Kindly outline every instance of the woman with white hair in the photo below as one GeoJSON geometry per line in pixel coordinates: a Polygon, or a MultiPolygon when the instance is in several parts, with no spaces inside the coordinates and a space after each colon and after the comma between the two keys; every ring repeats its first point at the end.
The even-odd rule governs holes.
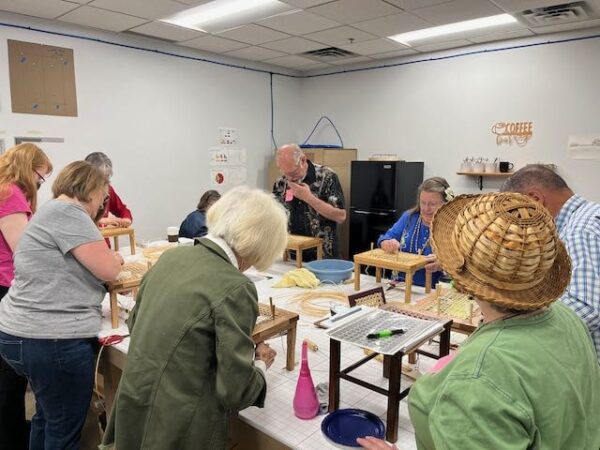
{"type": "Polygon", "coordinates": [[[264,271],[283,253],[287,240],[287,217],[284,208],[271,196],[260,190],[238,187],[225,194],[207,212],[208,234],[193,247],[179,247],[165,252],[143,280],[129,322],[131,334],[127,363],[120,382],[119,390],[101,448],[160,450],[176,449],[225,448],[228,415],[252,405],[263,407],[266,392],[265,370],[274,360],[275,352],[262,342],[255,347],[251,336],[258,314],[257,293],[254,285],[242,272],[252,266],[264,271]]]}

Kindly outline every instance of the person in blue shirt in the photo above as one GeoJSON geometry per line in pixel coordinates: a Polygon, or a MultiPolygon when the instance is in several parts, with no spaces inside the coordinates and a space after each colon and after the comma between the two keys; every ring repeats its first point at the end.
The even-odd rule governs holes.
{"type": "Polygon", "coordinates": [[[180,225],[179,236],[192,239],[198,237],[206,236],[208,230],[206,224],[206,212],[210,206],[216,202],[221,196],[219,192],[215,190],[207,190],[201,197],[196,210],[189,214],[180,225]]]}
{"type": "Polygon", "coordinates": [[[554,217],[559,236],[564,243],[572,262],[572,269],[570,283],[560,300],[575,311],[588,327],[600,362],[600,204],[589,201],[578,195],[571,189],[565,180],[552,169],[544,165],[532,164],[520,169],[504,182],[501,188],[502,192],[516,192],[525,194],[543,204],[554,217]]]}
{"type": "MultiPolygon", "coordinates": [[[[413,277],[413,285],[425,286],[425,271],[432,272],[432,286],[436,285],[443,273],[432,251],[430,243],[430,225],[436,211],[444,204],[454,197],[447,181],[440,177],[432,177],[422,182],[418,189],[416,206],[402,214],[398,221],[385,233],[378,238],[377,245],[389,253],[395,253],[399,251],[427,256],[429,261],[425,268],[416,272],[413,277]]],[[[404,274],[400,273],[397,281],[404,281],[404,274]]]]}

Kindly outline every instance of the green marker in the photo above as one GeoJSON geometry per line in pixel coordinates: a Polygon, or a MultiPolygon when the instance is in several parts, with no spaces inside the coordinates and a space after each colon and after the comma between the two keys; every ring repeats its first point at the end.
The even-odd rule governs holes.
{"type": "Polygon", "coordinates": [[[385,337],[389,337],[395,335],[403,334],[406,331],[403,329],[385,329],[377,332],[368,334],[367,337],[369,339],[376,339],[385,337]]]}

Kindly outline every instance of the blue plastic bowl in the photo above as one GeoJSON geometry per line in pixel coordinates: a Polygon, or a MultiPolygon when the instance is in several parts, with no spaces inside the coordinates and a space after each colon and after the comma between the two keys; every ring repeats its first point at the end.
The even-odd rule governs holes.
{"type": "Polygon", "coordinates": [[[350,261],[335,259],[325,259],[321,260],[317,260],[306,263],[304,265],[307,269],[314,273],[317,278],[322,282],[340,283],[349,278],[354,270],[354,263],[350,261]]]}

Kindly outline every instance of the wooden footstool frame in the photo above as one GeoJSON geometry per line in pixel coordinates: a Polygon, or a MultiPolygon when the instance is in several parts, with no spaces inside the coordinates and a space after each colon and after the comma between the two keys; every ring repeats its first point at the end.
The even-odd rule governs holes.
{"type": "Polygon", "coordinates": [[[292,250],[296,252],[296,264],[297,268],[302,268],[302,251],[307,249],[316,248],[317,254],[317,259],[323,259],[323,239],[316,237],[312,237],[297,235],[289,235],[285,251],[284,250],[283,260],[288,262],[288,251],[292,250]]]}
{"type": "Polygon", "coordinates": [[[129,227],[123,227],[115,228],[105,227],[100,229],[101,233],[104,238],[113,238],[114,244],[114,250],[119,252],[119,242],[118,237],[124,235],[129,235],[131,254],[134,255],[135,253],[135,233],[133,228],[129,227]]]}
{"type": "Polygon", "coordinates": [[[274,319],[270,314],[268,305],[259,304],[260,315],[269,315],[270,318],[261,322],[256,325],[253,331],[252,338],[255,343],[261,342],[284,333],[287,335],[287,344],[286,367],[288,371],[294,370],[295,364],[295,355],[296,339],[297,323],[300,316],[296,313],[279,308],[274,308],[275,314],[274,319]]]}
{"type": "MultiPolygon", "coordinates": [[[[360,290],[360,281],[361,269],[362,265],[375,267],[376,271],[376,282],[380,283],[382,278],[382,269],[387,269],[405,273],[405,302],[410,304],[411,298],[412,282],[414,273],[418,270],[423,269],[428,262],[424,256],[401,252],[396,254],[387,253],[380,249],[375,249],[354,255],[354,284],[355,290],[360,290]]],[[[430,293],[432,281],[431,272],[426,272],[426,276],[425,289],[426,293],[430,293]]]]}
{"type": "Polygon", "coordinates": [[[418,350],[418,347],[428,341],[431,337],[426,338],[405,352],[399,352],[393,355],[384,355],[383,376],[389,379],[388,390],[357,378],[348,374],[378,355],[374,352],[355,363],[345,368],[341,369],[341,342],[330,338],[329,403],[328,411],[333,412],[340,408],[340,380],[342,379],[383,395],[387,397],[387,415],[386,440],[393,443],[398,440],[399,402],[408,395],[410,387],[401,390],[401,371],[402,357],[408,353],[415,352],[437,359],[449,354],[450,346],[450,332],[452,323],[450,319],[444,324],[444,328],[437,334],[440,338],[439,352],[437,355],[429,352],[418,350]]]}

